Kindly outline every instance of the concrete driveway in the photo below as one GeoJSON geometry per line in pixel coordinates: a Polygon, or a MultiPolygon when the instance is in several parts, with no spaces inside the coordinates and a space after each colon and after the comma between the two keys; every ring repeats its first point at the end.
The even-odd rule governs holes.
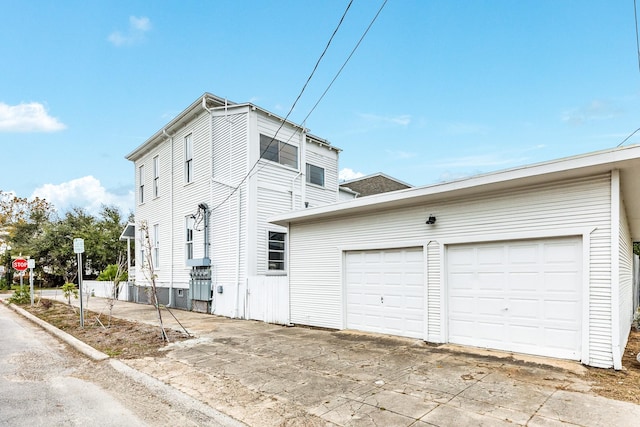
{"type": "MultiPolygon", "coordinates": [[[[501,425],[556,426],[632,426],[640,419],[640,406],[594,396],[581,374],[585,368],[575,362],[561,362],[555,367],[540,363],[553,362],[547,359],[517,360],[504,353],[492,352],[471,353],[469,349],[428,345],[421,341],[373,334],[279,326],[252,321],[237,320],[172,309],[173,314],[197,338],[167,346],[165,357],[123,361],[134,368],[150,375],[249,425],[256,426],[295,425],[316,426],[332,425],[429,426],[501,425]]],[[[156,322],[153,307],[119,301],[114,308],[114,316],[150,323],[156,322]]],[[[105,301],[95,297],[89,301],[89,309],[100,311],[105,301]]],[[[162,316],[173,329],[180,327],[167,311],[162,316]]]]}

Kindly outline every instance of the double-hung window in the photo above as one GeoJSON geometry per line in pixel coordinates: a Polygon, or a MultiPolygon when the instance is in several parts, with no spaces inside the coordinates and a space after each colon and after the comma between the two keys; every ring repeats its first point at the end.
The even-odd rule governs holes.
{"type": "Polygon", "coordinates": [[[192,182],[194,177],[193,176],[194,171],[193,168],[193,146],[192,135],[190,134],[185,137],[184,141],[185,163],[184,170],[185,176],[185,182],[188,183],[192,182]]]}
{"type": "Polygon", "coordinates": [[[153,195],[156,199],[159,195],[159,157],[157,156],[153,158],[153,174],[154,178],[153,183],[153,195]]]}
{"type": "Polygon", "coordinates": [[[159,250],[159,226],[160,225],[156,224],[153,227],[153,262],[154,268],[158,268],[160,267],[159,256],[160,255],[159,250]]]}
{"type": "Polygon", "coordinates": [[[318,185],[324,187],[324,168],[323,168],[307,163],[306,166],[306,182],[318,185]]]}
{"type": "Polygon", "coordinates": [[[139,168],[139,172],[138,176],[139,182],[139,204],[145,203],[144,202],[144,179],[145,181],[144,172],[144,165],[140,165],[139,168]]]}
{"type": "Polygon", "coordinates": [[[193,259],[193,237],[194,221],[194,217],[191,215],[186,218],[185,253],[187,259],[193,259]]]}
{"type": "Polygon", "coordinates": [[[286,233],[270,231],[268,233],[268,271],[273,272],[285,272],[285,243],[286,233]]]}
{"type": "Polygon", "coordinates": [[[265,159],[279,163],[297,169],[298,167],[298,147],[261,134],[260,137],[260,156],[265,159]]]}

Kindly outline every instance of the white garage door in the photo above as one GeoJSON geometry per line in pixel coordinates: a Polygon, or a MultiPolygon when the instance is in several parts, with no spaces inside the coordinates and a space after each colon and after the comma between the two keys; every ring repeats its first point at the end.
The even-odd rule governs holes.
{"type": "Polygon", "coordinates": [[[579,360],[581,344],[581,240],[577,238],[559,238],[555,239],[516,241],[481,244],[449,246],[447,250],[448,331],[449,342],[553,357],[579,360]]]}
{"type": "Polygon", "coordinates": [[[402,249],[346,252],[345,260],[346,274],[346,327],[352,329],[418,338],[424,338],[424,263],[422,247],[402,249]]]}

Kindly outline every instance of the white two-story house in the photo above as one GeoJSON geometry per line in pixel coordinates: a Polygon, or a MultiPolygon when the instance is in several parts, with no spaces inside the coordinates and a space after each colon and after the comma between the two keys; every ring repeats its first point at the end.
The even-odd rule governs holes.
{"type": "Polygon", "coordinates": [[[288,239],[286,228],[268,223],[267,219],[276,214],[336,202],[338,198],[338,158],[340,150],[325,140],[309,134],[307,129],[250,103],[236,103],[205,93],[126,157],[135,164],[136,199],[135,301],[149,301],[144,291],[150,284],[150,270],[154,273],[160,304],[232,317],[256,319],[288,324],[288,239]],[[142,235],[142,224],[147,224],[149,246],[142,235]]]}

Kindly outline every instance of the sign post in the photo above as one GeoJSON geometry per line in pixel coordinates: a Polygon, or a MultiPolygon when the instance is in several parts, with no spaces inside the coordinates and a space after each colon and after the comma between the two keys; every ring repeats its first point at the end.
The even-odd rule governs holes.
{"type": "Polygon", "coordinates": [[[82,279],[82,254],[84,251],[84,240],[81,238],[74,238],[73,241],[74,253],[78,254],[77,255],[78,269],[78,284],[79,288],[80,310],[80,324],[81,328],[84,328],[84,319],[83,302],[82,279]]]}
{"type": "Polygon", "coordinates": [[[28,263],[26,259],[19,257],[21,258],[16,258],[12,263],[12,267],[19,272],[20,278],[20,288],[22,292],[23,286],[23,278],[24,272],[28,267],[28,263]]]}
{"type": "Polygon", "coordinates": [[[35,260],[33,259],[28,259],[28,267],[30,271],[29,274],[30,274],[29,278],[30,288],[31,308],[34,304],[34,277],[33,277],[35,265],[35,260]]]}

